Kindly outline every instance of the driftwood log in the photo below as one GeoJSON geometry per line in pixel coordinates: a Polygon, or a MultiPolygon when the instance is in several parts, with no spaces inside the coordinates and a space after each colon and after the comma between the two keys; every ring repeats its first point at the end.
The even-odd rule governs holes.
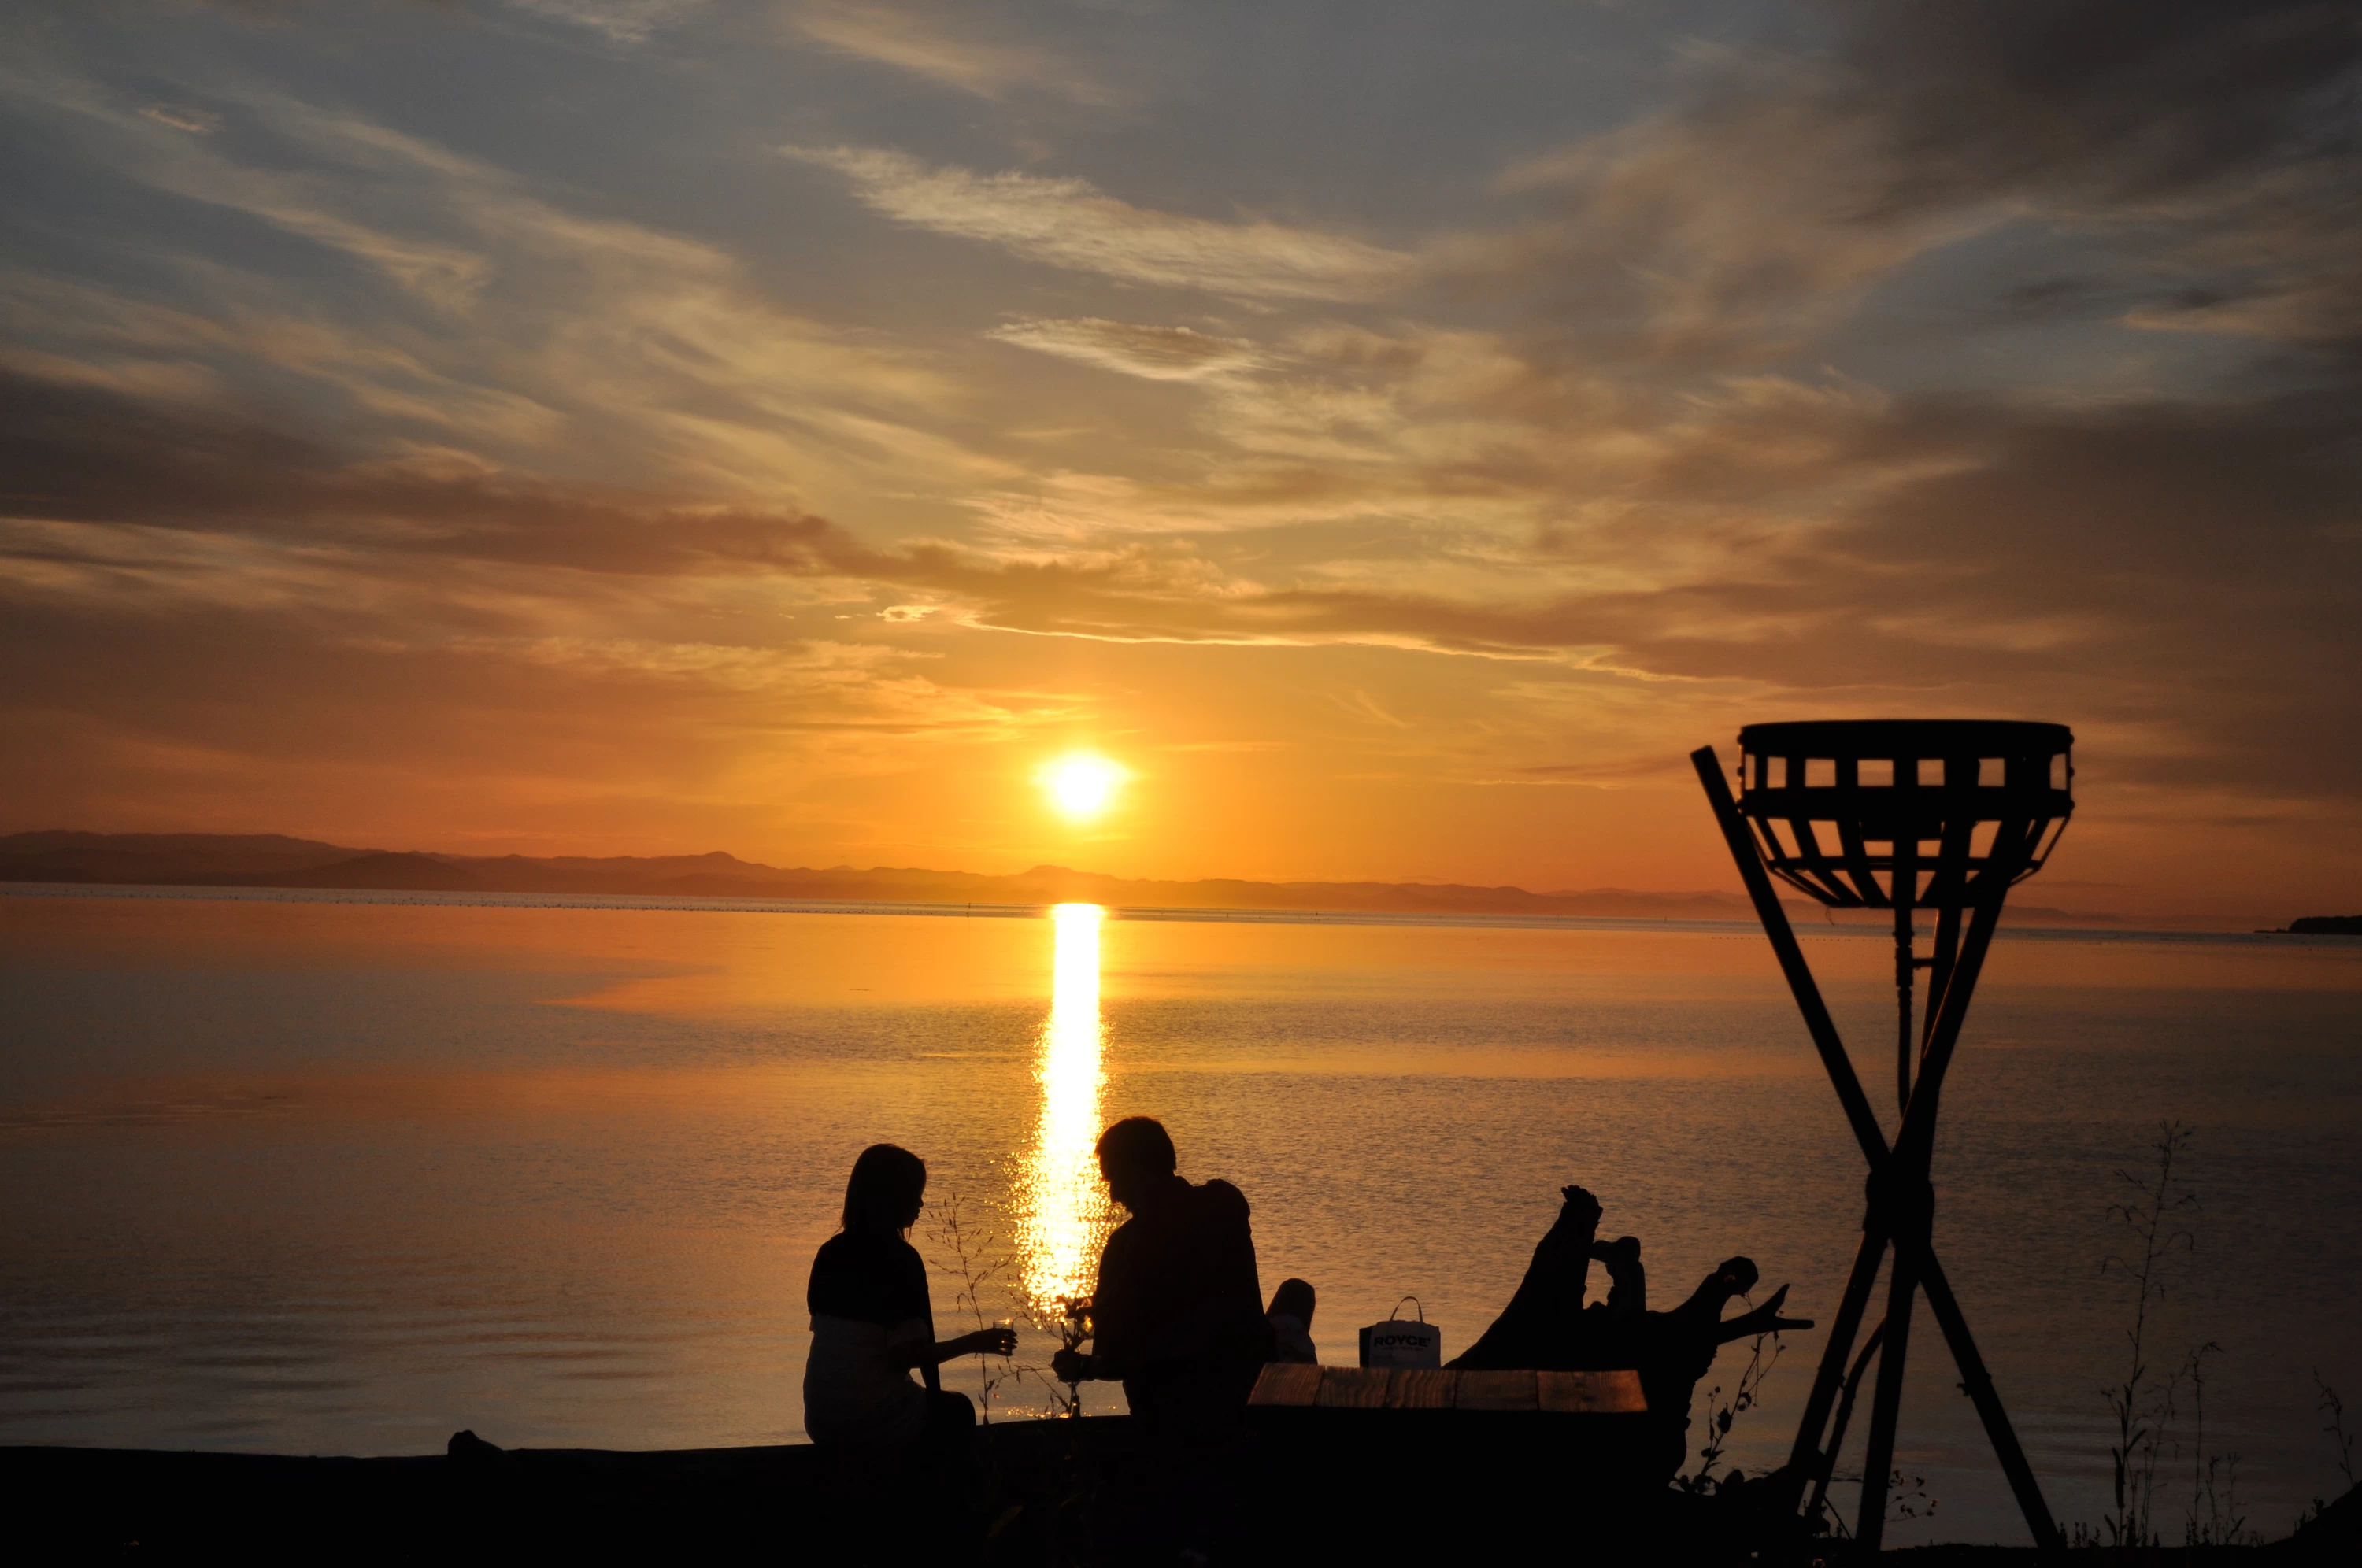
{"type": "Polygon", "coordinates": [[[1649,1402],[1647,1450],[1659,1482],[1670,1482],[1688,1455],[1689,1410],[1695,1385],[1708,1371],[1721,1344],[1785,1330],[1812,1328],[1813,1322],[1782,1316],[1788,1287],[1783,1285],[1765,1304],[1727,1320],[1721,1314],[1727,1302],[1752,1290],[1760,1275],[1753,1261],[1739,1255],[1719,1264],[1681,1305],[1667,1312],[1649,1311],[1639,1242],[1630,1236],[1602,1243],[1596,1234],[1602,1209],[1592,1193],[1572,1185],[1562,1188],[1563,1204],[1557,1220],[1538,1244],[1528,1271],[1507,1308],[1468,1352],[1447,1364],[1456,1369],[1637,1370],[1649,1402]],[[1585,1305],[1588,1266],[1595,1257],[1606,1264],[1612,1284],[1606,1301],[1585,1305]]]}

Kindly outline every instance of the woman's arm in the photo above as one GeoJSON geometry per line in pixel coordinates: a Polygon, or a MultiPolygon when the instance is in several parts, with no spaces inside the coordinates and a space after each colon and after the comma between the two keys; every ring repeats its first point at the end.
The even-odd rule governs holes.
{"type": "Polygon", "coordinates": [[[918,1333],[908,1338],[889,1339],[888,1350],[889,1360],[899,1369],[935,1366],[966,1354],[1012,1355],[1017,1338],[1013,1330],[995,1328],[982,1330],[947,1341],[933,1342],[927,1338],[922,1326],[918,1333]]]}

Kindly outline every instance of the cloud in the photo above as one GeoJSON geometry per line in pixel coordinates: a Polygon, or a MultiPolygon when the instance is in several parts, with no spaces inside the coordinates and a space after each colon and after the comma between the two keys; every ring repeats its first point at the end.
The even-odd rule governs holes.
{"type": "Polygon", "coordinates": [[[359,459],[254,415],[199,410],[0,372],[0,515],[244,535],[384,552],[643,576],[771,569],[808,575],[826,570],[830,551],[849,548],[831,525],[792,511],[690,503],[613,486],[572,483],[495,469],[455,454],[359,459]]]}
{"type": "MultiPolygon", "coordinates": [[[[2031,701],[2112,726],[2122,752],[2153,757],[2158,779],[2337,799],[2362,758],[2362,704],[2344,674],[2362,654],[2362,544],[2352,497],[2362,492],[2362,420],[2345,399],[2321,394],[2074,411],[1956,399],[1786,398],[1747,388],[1721,414],[1738,425],[1766,417],[1805,443],[1822,479],[1818,501],[1787,522],[1738,506],[1650,548],[1644,537],[1694,483],[1695,454],[1633,472],[1636,530],[1577,528],[1485,563],[1414,536],[1395,570],[1364,545],[1357,572],[1319,555],[1290,569],[1267,555],[1251,576],[1186,540],[994,552],[931,545],[838,558],[844,568],[932,590],[975,626],[1117,641],[1313,646],[1349,643],[1556,663],[1701,687],[1738,682],[1813,709],[1874,701],[1943,712],[2020,712],[2031,701]]],[[[1755,447],[1702,413],[1686,439],[1727,464],[1755,447]]]]}
{"type": "Polygon", "coordinates": [[[2362,59],[2350,6],[2329,0],[2264,0],[2228,8],[2193,0],[2094,0],[2067,7],[2032,0],[1963,0],[1900,9],[1850,0],[1834,72],[1815,98],[1821,113],[1873,126],[1884,158],[1885,205],[1898,210],[2042,188],[2114,203],[2146,203],[2249,177],[2257,166],[2335,154],[2344,83],[2362,59]]]}
{"type": "Polygon", "coordinates": [[[1133,206],[1077,178],[1047,178],[1013,171],[989,175],[951,166],[929,166],[905,154],[879,149],[787,147],[785,156],[844,174],[864,204],[902,224],[996,245],[1028,259],[1130,282],[1256,298],[1359,301],[1381,296],[1410,279],[1415,259],[1338,234],[1263,221],[1223,223],[1133,206]]]}
{"type": "Polygon", "coordinates": [[[644,42],[656,32],[677,24],[704,6],[706,0],[506,0],[514,9],[546,17],[600,34],[615,43],[635,44],[644,42]]]}
{"type": "Polygon", "coordinates": [[[1257,364],[1260,355],[1252,344],[1181,326],[1159,326],[1090,318],[1021,318],[995,329],[988,335],[997,340],[1146,380],[1187,381],[1235,371],[1257,364]]]}
{"type": "Polygon", "coordinates": [[[212,135],[221,127],[219,116],[204,110],[150,105],[138,111],[141,116],[156,123],[185,133],[196,135],[212,135]]]}
{"type": "Polygon", "coordinates": [[[922,357],[780,308],[723,249],[639,224],[557,207],[510,173],[386,127],[267,92],[249,93],[240,105],[239,138],[196,138],[153,124],[65,69],[18,79],[113,179],[248,217],[311,244],[266,273],[235,245],[209,254],[201,227],[159,299],[116,271],[103,282],[69,261],[40,271],[22,260],[0,271],[0,305],[15,341],[9,359],[152,385],[165,376],[276,393],[292,427],[334,422],[346,412],[396,449],[415,442],[542,451],[589,441],[605,467],[704,492],[851,494],[891,482],[965,482],[999,469],[933,425],[967,395],[922,357]],[[308,395],[287,398],[291,374],[308,395]]]}
{"type": "Polygon", "coordinates": [[[1037,42],[989,39],[979,34],[972,8],[855,3],[845,0],[807,0],[791,13],[792,25],[803,35],[844,54],[911,73],[936,83],[996,102],[1021,91],[1038,92],[1097,108],[1120,105],[1126,99],[1054,50],[1037,42]]]}
{"type": "Polygon", "coordinates": [[[1793,354],[1841,322],[1872,287],[1961,240],[2010,229],[2029,231],[2136,293],[2132,324],[2309,341],[2348,340],[2362,322],[2362,281],[2340,259],[2362,244],[2347,120],[2362,40],[2345,6],[2299,0],[2235,6],[2115,0],[2066,6],[2036,0],[1958,1],[1898,7],[1853,2],[1831,7],[1841,25],[1833,50],[1806,57],[1757,50],[1694,50],[1679,101],[1617,129],[1516,163],[1496,182],[1502,193],[1531,198],[1551,215],[1501,232],[1459,237],[1438,248],[1473,279],[1554,279],[1557,309],[1598,341],[1661,359],[1730,363],[1793,354]]]}

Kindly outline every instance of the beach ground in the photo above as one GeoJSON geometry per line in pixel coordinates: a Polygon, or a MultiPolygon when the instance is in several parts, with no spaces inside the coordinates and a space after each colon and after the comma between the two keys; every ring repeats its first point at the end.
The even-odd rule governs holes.
{"type": "MultiPolygon", "coordinates": [[[[0,1491],[15,1499],[10,1537],[46,1558],[194,1554],[382,1556],[661,1552],[672,1557],[752,1553],[820,1562],[964,1560],[1008,1563],[1129,1562],[1157,1512],[1137,1436],[1126,1418],[994,1425],[978,1444],[981,1464],[954,1474],[801,1445],[694,1451],[499,1450],[464,1442],[446,1456],[346,1458],[36,1447],[0,1448],[0,1491]]],[[[1307,1449],[1291,1434],[1256,1433],[1213,1491],[1232,1540],[1221,1556],[1296,1561],[1340,1546],[1368,1561],[1437,1561],[1434,1551],[1529,1554],[1535,1542],[1555,1539],[1577,1561],[1747,1562],[1724,1518],[1691,1499],[1639,1509],[1609,1472],[1579,1453],[1537,1457],[1518,1435],[1497,1443],[1462,1429],[1440,1442],[1398,1434],[1365,1452],[1307,1449]]],[[[2263,1547],[2072,1553],[2096,1561],[2166,1564],[2259,1556],[2277,1562],[2354,1562],[2362,1507],[2350,1493],[2296,1539],[2263,1547]]],[[[1935,1568],[2034,1562],[2032,1547],[1948,1543],[1893,1554],[1935,1568]]]]}

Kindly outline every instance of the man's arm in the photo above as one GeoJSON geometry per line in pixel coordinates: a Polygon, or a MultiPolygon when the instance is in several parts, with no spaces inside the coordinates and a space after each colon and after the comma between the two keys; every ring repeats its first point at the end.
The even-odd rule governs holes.
{"type": "Polygon", "coordinates": [[[1053,1355],[1052,1371],[1061,1381],[1119,1380],[1129,1375],[1139,1331],[1137,1269],[1132,1238],[1126,1237],[1129,1222],[1109,1237],[1103,1250],[1091,1314],[1092,1351],[1062,1349],[1053,1355]]]}

